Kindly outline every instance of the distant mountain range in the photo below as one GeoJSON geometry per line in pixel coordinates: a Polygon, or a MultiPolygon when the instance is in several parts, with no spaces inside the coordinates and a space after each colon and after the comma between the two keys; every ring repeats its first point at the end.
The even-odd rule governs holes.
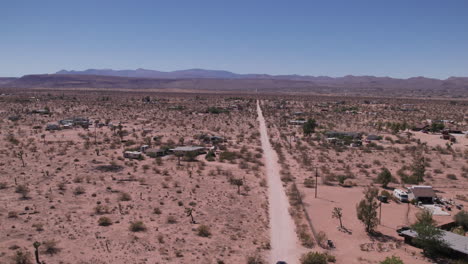
{"type": "Polygon", "coordinates": [[[49,88],[58,89],[67,88],[118,89],[161,89],[207,91],[251,91],[288,92],[303,92],[337,94],[376,95],[423,96],[468,97],[468,77],[453,77],[443,80],[433,78],[417,77],[402,79],[387,77],[363,76],[354,76],[350,75],[342,77],[290,75],[245,74],[238,74],[227,71],[217,70],[192,69],[167,72],[143,69],[129,70],[95,69],[89,69],[82,71],[73,71],[62,70],[54,74],[28,75],[18,78],[0,78],[0,87],[7,88],[49,88]]]}
{"type": "Polygon", "coordinates": [[[302,75],[280,75],[258,74],[239,74],[228,71],[220,70],[192,69],[174,71],[168,72],[144,69],[139,68],[135,70],[92,69],[88,69],[83,71],[72,71],[62,70],[55,73],[55,74],[78,75],[89,75],[112,76],[124,77],[145,78],[172,79],[197,79],[201,78],[220,79],[267,79],[286,80],[309,81],[320,83],[362,83],[385,82],[401,82],[405,81],[414,84],[431,84],[435,82],[439,83],[445,81],[454,81],[460,79],[464,82],[468,81],[468,78],[458,77],[451,77],[445,80],[422,77],[414,77],[407,79],[402,79],[387,77],[363,76],[357,76],[349,75],[342,77],[314,76],[302,75]]]}

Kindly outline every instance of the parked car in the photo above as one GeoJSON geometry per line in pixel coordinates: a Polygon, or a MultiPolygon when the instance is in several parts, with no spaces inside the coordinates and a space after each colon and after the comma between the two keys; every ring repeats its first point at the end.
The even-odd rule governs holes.
{"type": "Polygon", "coordinates": [[[388,202],[388,197],[384,195],[381,195],[376,198],[381,202],[386,203],[388,202]]]}

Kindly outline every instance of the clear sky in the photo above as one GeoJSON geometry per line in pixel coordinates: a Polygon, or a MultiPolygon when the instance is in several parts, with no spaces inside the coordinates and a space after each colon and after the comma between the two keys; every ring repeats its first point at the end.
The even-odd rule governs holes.
{"type": "Polygon", "coordinates": [[[6,1],[0,3],[0,76],[17,76],[36,73],[53,73],[62,69],[84,70],[90,68],[134,69],[143,68],[167,71],[194,68],[229,70],[238,73],[298,74],[338,76],[351,75],[370,75],[400,77],[422,76],[444,78],[451,76],[468,76],[468,0],[304,0],[300,1],[250,0],[167,0],[163,1],[77,0],[20,0],[6,1]]]}

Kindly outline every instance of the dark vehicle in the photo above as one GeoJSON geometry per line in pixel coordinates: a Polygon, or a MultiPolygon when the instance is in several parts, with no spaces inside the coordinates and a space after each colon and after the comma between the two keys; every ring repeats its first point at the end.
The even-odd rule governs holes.
{"type": "Polygon", "coordinates": [[[276,264],[287,264],[287,262],[283,261],[277,261],[276,264]]]}
{"type": "Polygon", "coordinates": [[[388,197],[386,196],[380,195],[382,196],[378,196],[377,199],[382,202],[385,203],[389,202],[388,201],[388,197]]]}

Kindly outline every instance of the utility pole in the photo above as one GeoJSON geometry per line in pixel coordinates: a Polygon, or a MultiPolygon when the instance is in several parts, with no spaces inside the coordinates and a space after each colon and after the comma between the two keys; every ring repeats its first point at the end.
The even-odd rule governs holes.
{"type": "Polygon", "coordinates": [[[382,208],[382,202],[380,202],[380,206],[378,207],[380,207],[379,214],[379,224],[381,224],[381,220],[382,208]]]}
{"type": "Polygon", "coordinates": [[[316,178],[315,181],[315,198],[317,198],[317,194],[318,188],[317,190],[318,186],[318,167],[314,168],[316,169],[315,178],[316,178]]]}

